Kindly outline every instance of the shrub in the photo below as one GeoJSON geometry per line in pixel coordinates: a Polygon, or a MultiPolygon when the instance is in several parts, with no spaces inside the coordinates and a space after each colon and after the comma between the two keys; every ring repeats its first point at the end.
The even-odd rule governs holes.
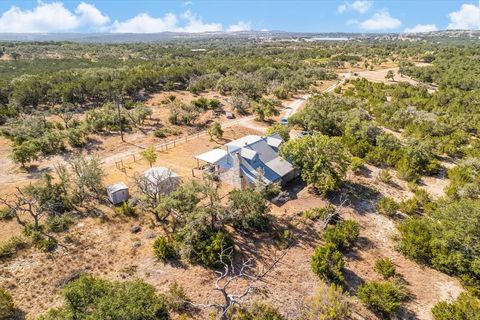
{"type": "Polygon", "coordinates": [[[60,215],[52,216],[47,219],[46,226],[47,231],[57,233],[64,232],[68,230],[74,223],[75,222],[74,217],[70,214],[62,214],[64,215],[60,215]]]}
{"type": "Polygon", "coordinates": [[[9,293],[4,290],[0,288],[0,319],[5,320],[12,319],[15,311],[14,306],[13,298],[12,297],[9,293]]]}
{"type": "Polygon", "coordinates": [[[369,308],[374,311],[386,316],[393,314],[397,310],[398,310],[402,303],[407,300],[408,296],[405,291],[405,289],[394,283],[389,281],[371,281],[361,286],[358,290],[357,294],[361,301],[369,308]]]}
{"type": "Polygon", "coordinates": [[[28,245],[27,244],[23,238],[16,236],[15,236],[5,241],[0,243],[0,259],[1,259],[13,256],[15,253],[24,248],[28,245]]]}
{"type": "Polygon", "coordinates": [[[335,245],[340,251],[344,251],[349,249],[353,246],[359,235],[360,229],[358,223],[352,220],[346,220],[341,223],[334,226],[326,229],[323,238],[327,243],[335,245]]]}
{"type": "Polygon", "coordinates": [[[363,167],[364,163],[363,159],[362,159],[358,157],[352,157],[351,160],[350,164],[350,168],[352,171],[352,172],[356,173],[363,167]]]}
{"type": "Polygon", "coordinates": [[[60,308],[49,311],[46,315],[39,318],[41,320],[59,320],[115,319],[144,320],[148,319],[163,320],[168,320],[168,312],[167,305],[164,298],[155,294],[155,288],[141,280],[120,282],[104,280],[85,275],[70,283],[63,289],[64,305],[60,308]]]}
{"type": "Polygon", "coordinates": [[[304,308],[304,310],[299,320],[311,320],[315,319],[332,320],[339,320],[350,319],[353,307],[353,302],[348,293],[343,291],[342,287],[334,284],[329,286],[321,283],[314,297],[308,300],[304,308]]]}
{"type": "Polygon", "coordinates": [[[263,303],[257,303],[248,308],[235,308],[231,313],[230,319],[235,320],[284,320],[285,318],[281,315],[279,311],[273,307],[267,304],[263,303]]]}
{"type": "Polygon", "coordinates": [[[395,266],[391,260],[387,258],[383,258],[382,259],[378,259],[375,263],[374,270],[381,275],[382,275],[385,280],[386,280],[394,276],[396,271],[395,266]]]}
{"type": "Polygon", "coordinates": [[[157,258],[162,262],[166,262],[171,259],[175,258],[176,254],[175,250],[173,246],[170,242],[165,236],[160,236],[162,237],[157,238],[154,243],[153,246],[154,253],[157,258]]]}
{"type": "Polygon", "coordinates": [[[115,208],[116,211],[123,215],[128,216],[135,216],[136,214],[136,210],[134,206],[129,203],[131,202],[127,201],[123,201],[120,205],[120,206],[115,208]]]}
{"type": "Polygon", "coordinates": [[[435,320],[476,320],[480,319],[480,304],[477,298],[468,293],[462,293],[456,300],[450,303],[443,301],[436,304],[432,309],[432,313],[435,320]]]}
{"type": "Polygon", "coordinates": [[[184,290],[177,282],[174,282],[169,286],[169,290],[166,296],[167,302],[170,309],[175,311],[178,312],[184,311],[187,309],[189,300],[184,290]]]}
{"type": "Polygon", "coordinates": [[[319,220],[323,220],[330,216],[331,216],[330,221],[330,222],[334,224],[337,223],[338,219],[339,219],[339,215],[335,207],[334,206],[329,204],[325,207],[320,207],[309,209],[303,212],[303,217],[315,221],[319,220]]]}
{"type": "Polygon", "coordinates": [[[381,214],[391,217],[393,217],[397,211],[398,209],[398,205],[393,198],[387,197],[383,196],[385,197],[380,198],[377,204],[377,211],[381,214]]]}
{"type": "Polygon", "coordinates": [[[335,245],[330,243],[325,244],[327,245],[317,247],[312,257],[311,264],[312,271],[316,274],[324,279],[335,283],[339,283],[343,282],[344,278],[342,274],[345,262],[344,261],[342,255],[335,245]]]}
{"type": "Polygon", "coordinates": [[[289,126],[287,126],[280,124],[277,123],[267,128],[266,135],[269,136],[275,134],[279,134],[282,138],[284,141],[288,141],[290,137],[290,130],[289,126]]]}
{"type": "MultiPolygon", "coordinates": [[[[200,238],[194,243],[194,254],[193,261],[199,263],[204,266],[208,267],[213,268],[221,267],[220,260],[220,256],[222,247],[225,249],[234,247],[233,237],[229,233],[222,231],[208,231],[200,238]]],[[[227,255],[222,257],[225,262],[229,263],[227,255]]]]}
{"type": "Polygon", "coordinates": [[[387,170],[381,170],[378,177],[381,182],[388,184],[391,182],[392,178],[392,177],[389,171],[387,170]]]}
{"type": "Polygon", "coordinates": [[[401,236],[401,240],[399,246],[400,251],[407,257],[420,262],[428,263],[432,257],[431,240],[432,236],[427,223],[423,219],[417,218],[410,218],[404,220],[398,227],[401,236]]]}
{"type": "Polygon", "coordinates": [[[417,197],[415,196],[411,198],[410,198],[399,203],[398,207],[400,211],[408,215],[412,215],[421,213],[421,204],[417,197]]]}

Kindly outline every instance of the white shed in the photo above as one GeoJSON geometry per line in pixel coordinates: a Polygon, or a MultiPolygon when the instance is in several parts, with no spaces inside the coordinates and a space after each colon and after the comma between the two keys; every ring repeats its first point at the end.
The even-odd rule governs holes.
{"type": "Polygon", "coordinates": [[[115,205],[116,205],[128,200],[129,196],[129,193],[128,188],[126,184],[122,182],[120,182],[108,186],[107,188],[107,192],[109,200],[115,205]]]}

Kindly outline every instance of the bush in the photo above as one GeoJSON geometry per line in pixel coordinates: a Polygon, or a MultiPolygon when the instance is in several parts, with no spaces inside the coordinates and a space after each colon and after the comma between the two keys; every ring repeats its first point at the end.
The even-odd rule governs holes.
{"type": "Polygon", "coordinates": [[[74,223],[75,222],[74,217],[70,214],[62,214],[64,215],[60,215],[52,216],[47,219],[46,226],[47,231],[57,233],[64,232],[68,230],[74,223]]]}
{"type": "Polygon", "coordinates": [[[24,239],[20,237],[15,236],[5,241],[0,243],[0,259],[2,259],[7,258],[12,256],[17,252],[27,246],[27,244],[24,239]]]}
{"type": "Polygon", "coordinates": [[[381,170],[378,177],[381,182],[388,184],[391,182],[392,178],[392,177],[389,171],[387,170],[381,170]]]}
{"type": "Polygon", "coordinates": [[[432,309],[432,313],[435,320],[476,320],[480,319],[480,304],[477,298],[468,293],[462,293],[456,300],[450,303],[443,301],[436,304],[432,309]]]}
{"type": "Polygon", "coordinates": [[[334,224],[338,222],[339,216],[338,212],[334,206],[329,204],[325,207],[320,207],[309,209],[303,212],[303,217],[310,220],[315,221],[320,220],[324,220],[328,217],[331,216],[330,221],[330,223],[334,224]]]}
{"type": "Polygon", "coordinates": [[[381,275],[382,275],[385,280],[389,279],[395,275],[396,270],[395,266],[391,260],[387,258],[382,258],[384,259],[377,259],[375,263],[374,270],[381,275]]]}
{"type": "Polygon", "coordinates": [[[116,211],[125,216],[129,216],[131,217],[136,215],[136,210],[134,206],[129,203],[131,202],[127,201],[123,201],[120,205],[120,206],[115,208],[116,211]]]}
{"type": "Polygon", "coordinates": [[[345,262],[344,261],[342,255],[335,245],[330,243],[325,244],[327,245],[317,247],[312,257],[311,264],[312,271],[316,274],[324,279],[335,283],[339,283],[343,282],[344,278],[342,274],[345,262]]]}
{"type": "Polygon", "coordinates": [[[277,309],[264,303],[254,303],[251,307],[247,308],[235,308],[231,313],[230,319],[235,320],[283,320],[285,319],[280,313],[277,309]]]}
{"type": "Polygon", "coordinates": [[[326,242],[326,243],[335,245],[340,251],[345,251],[349,249],[353,246],[359,235],[360,229],[358,223],[352,220],[346,220],[341,223],[334,226],[326,229],[323,238],[326,242]]]}
{"type": "Polygon", "coordinates": [[[315,319],[332,320],[339,320],[350,319],[353,307],[353,302],[348,292],[344,292],[341,286],[333,285],[328,286],[322,283],[321,283],[314,298],[309,300],[303,309],[304,310],[299,320],[311,320],[315,319]]]}
{"type": "Polygon", "coordinates": [[[380,214],[385,215],[389,217],[393,217],[396,213],[398,209],[398,205],[393,198],[387,197],[383,196],[385,197],[380,198],[377,204],[377,210],[380,214]]]}
{"type": "Polygon", "coordinates": [[[167,302],[170,309],[179,312],[185,311],[187,309],[189,300],[184,290],[177,282],[173,282],[169,287],[169,290],[167,295],[166,296],[167,302]]]}
{"type": "MultiPolygon", "coordinates": [[[[229,233],[222,231],[209,231],[204,234],[203,237],[197,239],[197,240],[194,244],[194,254],[193,261],[199,263],[204,266],[212,268],[217,268],[223,266],[220,262],[220,257],[222,246],[224,249],[233,248],[234,245],[233,238],[229,233]]],[[[223,256],[222,259],[228,263],[229,261],[227,256],[223,256]]]]}
{"type": "Polygon", "coordinates": [[[353,171],[351,172],[357,173],[364,165],[364,160],[358,157],[352,157],[351,160],[350,165],[350,169],[353,171]]]}
{"type": "Polygon", "coordinates": [[[405,291],[405,289],[394,283],[389,281],[373,281],[362,285],[358,290],[357,294],[360,299],[368,308],[385,316],[391,315],[397,310],[398,310],[402,303],[407,300],[408,296],[405,291]]]}
{"type": "Polygon", "coordinates": [[[419,200],[418,200],[416,196],[412,197],[399,203],[398,208],[400,211],[408,215],[420,214],[421,212],[421,204],[419,200]]]}
{"type": "Polygon", "coordinates": [[[409,258],[421,262],[428,263],[431,259],[431,233],[428,225],[423,219],[417,218],[410,218],[404,220],[398,227],[401,236],[401,240],[399,244],[399,248],[402,253],[409,258]]]}
{"type": "Polygon", "coordinates": [[[76,320],[101,319],[158,320],[168,320],[168,312],[167,305],[164,298],[156,295],[154,287],[140,280],[120,282],[114,281],[109,281],[84,275],[77,280],[69,283],[63,291],[64,305],[60,308],[49,311],[46,315],[39,318],[41,320],[76,320]]]}
{"type": "Polygon", "coordinates": [[[9,293],[4,290],[0,288],[0,319],[5,320],[12,319],[15,311],[14,306],[13,298],[12,297],[9,293]]]}
{"type": "Polygon", "coordinates": [[[176,252],[173,246],[170,242],[165,236],[160,236],[162,237],[157,238],[154,243],[153,246],[154,253],[157,258],[162,262],[166,262],[171,259],[175,258],[176,254],[176,252]]]}
{"type": "Polygon", "coordinates": [[[276,134],[279,134],[284,141],[288,141],[290,137],[290,130],[289,126],[287,126],[280,124],[277,123],[267,128],[266,135],[269,136],[276,134]]]}

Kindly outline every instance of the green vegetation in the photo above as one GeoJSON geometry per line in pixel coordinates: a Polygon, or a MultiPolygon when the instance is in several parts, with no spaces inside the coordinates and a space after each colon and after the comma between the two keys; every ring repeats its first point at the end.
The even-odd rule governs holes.
{"type": "Polygon", "coordinates": [[[339,320],[350,319],[351,315],[352,315],[353,301],[348,292],[344,292],[341,286],[333,284],[329,286],[321,283],[314,297],[308,301],[300,318],[302,320],[322,319],[329,320],[339,320]]]}
{"type": "Polygon", "coordinates": [[[435,320],[476,320],[480,319],[480,304],[477,298],[468,293],[462,293],[457,299],[450,303],[443,301],[436,304],[432,309],[432,313],[435,320]]]}
{"type": "Polygon", "coordinates": [[[382,196],[379,200],[377,204],[377,211],[381,214],[391,217],[395,215],[397,211],[399,206],[398,205],[393,198],[382,196]]]}
{"type": "Polygon", "coordinates": [[[323,235],[323,238],[326,243],[335,245],[340,251],[347,251],[352,248],[359,235],[360,229],[358,223],[352,220],[346,220],[326,229],[323,235]]]}
{"type": "Polygon", "coordinates": [[[477,265],[480,260],[480,252],[477,245],[480,239],[476,222],[480,217],[480,203],[475,200],[464,199],[457,202],[447,203],[440,203],[428,218],[411,218],[407,219],[399,225],[401,236],[399,248],[409,258],[428,264],[441,271],[459,276],[467,286],[478,292],[480,288],[480,279],[476,271],[477,265]]]}
{"type": "Polygon", "coordinates": [[[142,158],[147,161],[150,167],[156,162],[158,156],[154,146],[150,146],[143,151],[141,153],[142,158]]]}
{"type": "Polygon", "coordinates": [[[12,319],[14,315],[15,311],[13,299],[11,295],[6,291],[2,289],[0,289],[0,319],[5,320],[12,319]]]}
{"type": "Polygon", "coordinates": [[[395,275],[396,270],[395,266],[391,260],[387,258],[383,258],[382,259],[378,259],[375,263],[374,270],[381,275],[382,275],[385,280],[387,280],[395,275]]]}
{"type": "Polygon", "coordinates": [[[404,288],[394,282],[388,281],[371,281],[361,286],[357,292],[359,298],[368,308],[383,315],[387,316],[392,314],[399,309],[402,303],[408,299],[408,296],[404,288]]]}
{"type": "Polygon", "coordinates": [[[349,158],[341,141],[337,138],[332,138],[322,135],[316,135],[314,136],[307,136],[289,141],[281,145],[280,150],[282,157],[288,160],[296,167],[300,169],[302,179],[309,184],[312,184],[319,193],[324,194],[338,189],[349,166],[349,158]]]}
{"type": "Polygon", "coordinates": [[[50,310],[49,312],[39,318],[39,320],[72,319],[124,319],[141,320],[168,319],[168,308],[164,297],[156,295],[154,287],[139,280],[122,282],[109,281],[84,275],[77,280],[68,284],[63,291],[64,303],[62,307],[50,310]]]}
{"type": "Polygon", "coordinates": [[[311,264],[312,271],[320,277],[330,282],[341,284],[344,279],[343,270],[345,263],[341,253],[334,244],[330,243],[325,244],[327,245],[317,247],[312,257],[311,264]]]}
{"type": "Polygon", "coordinates": [[[154,253],[157,258],[162,262],[166,262],[170,259],[175,258],[176,254],[175,250],[173,246],[167,238],[163,236],[157,238],[154,243],[153,246],[154,253]]]}

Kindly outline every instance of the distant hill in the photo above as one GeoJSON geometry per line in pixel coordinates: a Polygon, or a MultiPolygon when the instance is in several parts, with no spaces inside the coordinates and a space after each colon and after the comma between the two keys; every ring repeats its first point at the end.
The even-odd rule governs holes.
{"type": "Polygon", "coordinates": [[[147,42],[159,42],[179,40],[195,40],[231,38],[246,39],[273,40],[308,40],[313,41],[362,39],[383,40],[431,40],[452,39],[474,41],[480,39],[480,31],[466,30],[446,30],[423,33],[345,33],[341,32],[325,33],[292,32],[274,31],[266,31],[224,32],[184,33],[169,32],[142,34],[118,33],[0,33],[0,41],[18,41],[27,42],[38,41],[42,42],[49,41],[67,41],[85,43],[124,43],[147,42]]]}

